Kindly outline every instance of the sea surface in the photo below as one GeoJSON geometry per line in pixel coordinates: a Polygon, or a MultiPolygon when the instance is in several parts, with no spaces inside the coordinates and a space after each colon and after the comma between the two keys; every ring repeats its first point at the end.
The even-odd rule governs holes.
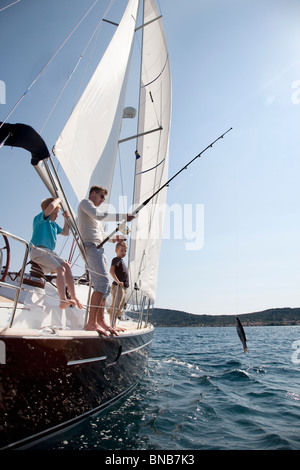
{"type": "Polygon", "coordinates": [[[151,355],[144,378],[130,396],[115,404],[105,411],[73,429],[72,433],[63,435],[60,441],[51,444],[47,449],[86,450],[275,450],[300,450],[300,326],[245,327],[249,352],[245,354],[235,328],[225,327],[221,328],[156,328],[151,355]]]}

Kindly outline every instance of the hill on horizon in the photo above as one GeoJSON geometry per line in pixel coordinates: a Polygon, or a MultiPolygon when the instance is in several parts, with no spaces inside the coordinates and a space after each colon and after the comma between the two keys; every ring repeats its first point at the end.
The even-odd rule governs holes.
{"type": "Polygon", "coordinates": [[[244,326],[262,326],[285,325],[300,325],[300,308],[287,308],[274,308],[252,313],[232,315],[193,314],[178,310],[158,308],[153,308],[151,311],[151,323],[155,326],[159,327],[168,326],[188,327],[205,326],[235,326],[236,322],[236,317],[237,315],[244,326]]]}

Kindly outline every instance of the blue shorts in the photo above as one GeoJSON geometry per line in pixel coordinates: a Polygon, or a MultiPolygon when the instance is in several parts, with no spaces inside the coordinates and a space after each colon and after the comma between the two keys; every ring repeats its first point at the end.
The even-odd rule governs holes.
{"type": "Polygon", "coordinates": [[[90,275],[94,291],[100,292],[104,294],[104,299],[108,296],[110,292],[110,287],[108,265],[107,259],[104,253],[104,248],[102,247],[98,249],[94,243],[90,242],[84,243],[86,252],[88,264],[88,268],[90,275]]]}

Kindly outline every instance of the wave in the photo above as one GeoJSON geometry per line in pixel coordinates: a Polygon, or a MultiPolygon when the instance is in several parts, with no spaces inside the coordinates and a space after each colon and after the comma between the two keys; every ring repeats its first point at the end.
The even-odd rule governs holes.
{"type": "Polygon", "coordinates": [[[244,370],[238,369],[232,369],[234,370],[229,370],[223,373],[220,377],[221,380],[240,381],[250,381],[252,380],[249,373],[244,370]]]}

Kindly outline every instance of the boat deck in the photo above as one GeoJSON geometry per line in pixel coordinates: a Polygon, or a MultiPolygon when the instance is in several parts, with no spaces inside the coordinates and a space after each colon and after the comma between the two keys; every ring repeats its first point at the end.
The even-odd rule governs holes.
{"type": "MultiPolygon", "coordinates": [[[[43,325],[39,328],[36,328],[28,326],[21,326],[17,324],[10,327],[8,327],[8,321],[13,302],[0,296],[0,336],[42,337],[64,338],[77,337],[107,337],[105,336],[99,335],[97,331],[88,331],[83,328],[74,328],[61,325],[57,326],[51,325],[43,325]]],[[[123,320],[117,320],[117,327],[122,329],[125,331],[118,331],[118,336],[125,336],[142,334],[153,329],[154,328],[150,323],[146,327],[144,323],[138,329],[138,322],[128,317],[123,320]]],[[[21,312],[25,309],[23,305],[18,305],[17,311],[21,312]]],[[[109,325],[109,315],[105,313],[105,320],[109,325]]]]}
{"type": "MultiPolygon", "coordinates": [[[[64,329],[59,329],[48,327],[43,328],[39,330],[38,329],[22,328],[9,328],[0,326],[0,336],[10,336],[33,337],[45,337],[62,338],[79,337],[84,338],[95,337],[99,337],[108,338],[105,336],[100,335],[95,331],[78,330],[64,329]]],[[[118,326],[124,329],[124,331],[118,331],[118,336],[124,337],[130,335],[138,335],[153,330],[152,324],[146,327],[142,327],[141,329],[137,329],[136,324],[132,325],[133,324],[129,325],[128,322],[120,322],[118,326]]]]}

